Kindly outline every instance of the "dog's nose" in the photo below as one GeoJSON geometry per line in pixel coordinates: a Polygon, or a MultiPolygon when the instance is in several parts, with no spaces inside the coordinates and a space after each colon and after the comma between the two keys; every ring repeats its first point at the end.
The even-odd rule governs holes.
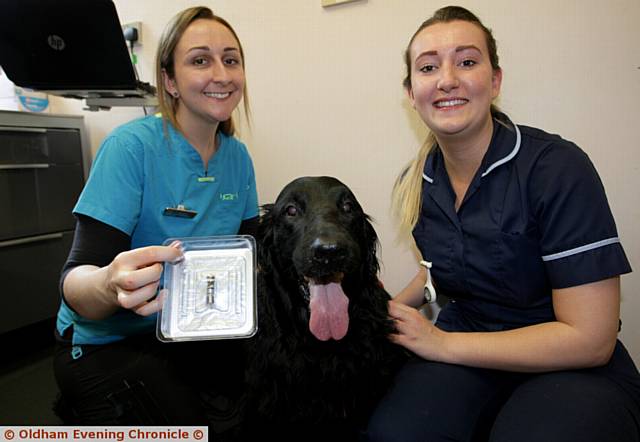
{"type": "Polygon", "coordinates": [[[320,264],[329,264],[330,262],[334,262],[342,260],[346,257],[347,252],[345,247],[342,246],[335,241],[325,240],[321,238],[316,238],[311,245],[313,261],[320,264]]]}

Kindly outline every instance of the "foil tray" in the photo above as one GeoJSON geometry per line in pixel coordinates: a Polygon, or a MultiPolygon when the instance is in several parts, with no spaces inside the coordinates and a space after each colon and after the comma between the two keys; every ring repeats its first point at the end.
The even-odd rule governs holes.
{"type": "Polygon", "coordinates": [[[238,235],[232,236],[189,238],[169,238],[163,245],[168,245],[177,240],[181,242],[184,250],[184,259],[175,263],[165,263],[164,271],[163,286],[167,291],[162,308],[158,316],[157,331],[158,340],[169,342],[187,340],[223,339],[245,338],[253,336],[257,330],[255,241],[252,236],[238,235]]]}

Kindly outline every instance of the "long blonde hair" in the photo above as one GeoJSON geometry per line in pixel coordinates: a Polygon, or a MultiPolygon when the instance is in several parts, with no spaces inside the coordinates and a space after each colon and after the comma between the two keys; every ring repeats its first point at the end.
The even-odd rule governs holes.
{"type": "MultiPolygon", "coordinates": [[[[176,116],[178,104],[178,99],[168,92],[164,84],[163,71],[172,79],[175,75],[174,55],[177,44],[189,25],[197,19],[204,19],[216,21],[226,27],[232,34],[238,43],[243,70],[246,66],[245,57],[242,45],[236,33],[230,24],[222,18],[214,14],[212,10],[204,6],[198,6],[185,9],[173,17],[166,27],[160,39],[156,56],[156,81],[158,93],[159,111],[165,120],[170,122],[176,129],[180,129],[176,116]]],[[[234,135],[235,129],[233,117],[219,124],[217,130],[229,136],[234,135]]],[[[243,93],[243,104],[245,116],[250,123],[250,109],[246,81],[243,93]]]]}
{"type": "MultiPolygon", "coordinates": [[[[396,179],[392,193],[392,212],[398,217],[400,233],[411,233],[419,218],[422,204],[422,188],[423,172],[427,156],[437,143],[434,134],[430,132],[413,160],[407,165],[396,179]]],[[[465,8],[454,6],[447,6],[436,11],[432,17],[423,22],[413,35],[404,53],[404,58],[406,70],[406,75],[403,81],[403,85],[407,90],[411,90],[411,59],[410,48],[417,35],[425,28],[437,23],[446,23],[454,21],[465,21],[477,25],[484,33],[492,67],[495,71],[500,69],[496,43],[491,30],[483,25],[479,18],[465,8]]],[[[491,113],[494,115],[499,112],[497,106],[491,105],[491,113]]]]}

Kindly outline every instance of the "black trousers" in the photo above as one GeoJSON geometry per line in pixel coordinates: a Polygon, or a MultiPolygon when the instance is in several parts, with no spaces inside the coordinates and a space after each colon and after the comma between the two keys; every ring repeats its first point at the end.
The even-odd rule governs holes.
{"type": "Polygon", "coordinates": [[[391,391],[381,402],[371,418],[367,434],[368,440],[390,442],[482,441],[503,442],[608,442],[640,442],[640,375],[624,347],[618,342],[612,359],[606,366],[593,369],[555,372],[529,375],[430,362],[416,359],[409,362],[399,374],[391,391]]]}
{"type": "Polygon", "coordinates": [[[73,358],[71,342],[63,338],[59,338],[54,360],[54,373],[62,396],[73,412],[75,424],[90,425],[211,425],[219,413],[233,420],[233,408],[228,400],[242,394],[243,370],[243,358],[239,341],[216,341],[161,343],[152,335],[144,335],[104,345],[81,345],[81,357],[73,358]]]}

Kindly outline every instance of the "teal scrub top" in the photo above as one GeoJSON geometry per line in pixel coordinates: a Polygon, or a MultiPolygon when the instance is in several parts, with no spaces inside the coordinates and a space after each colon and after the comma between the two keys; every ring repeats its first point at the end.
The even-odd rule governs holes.
{"type": "MultiPolygon", "coordinates": [[[[259,214],[254,168],[246,146],[234,137],[218,133],[218,150],[205,166],[200,156],[183,135],[157,115],[135,120],[116,129],[104,140],[95,158],[89,178],[74,209],[74,214],[83,214],[114,227],[130,236],[132,249],[152,245],[161,245],[167,238],[237,234],[242,220],[253,218],[259,214]],[[164,214],[166,208],[179,205],[198,213],[192,218],[169,216],[164,214]]],[[[157,316],[144,317],[123,310],[103,320],[94,321],[83,318],[62,302],[58,315],[57,327],[60,334],[73,325],[73,344],[101,344],[115,341],[134,334],[153,331],[157,316]]]]}

